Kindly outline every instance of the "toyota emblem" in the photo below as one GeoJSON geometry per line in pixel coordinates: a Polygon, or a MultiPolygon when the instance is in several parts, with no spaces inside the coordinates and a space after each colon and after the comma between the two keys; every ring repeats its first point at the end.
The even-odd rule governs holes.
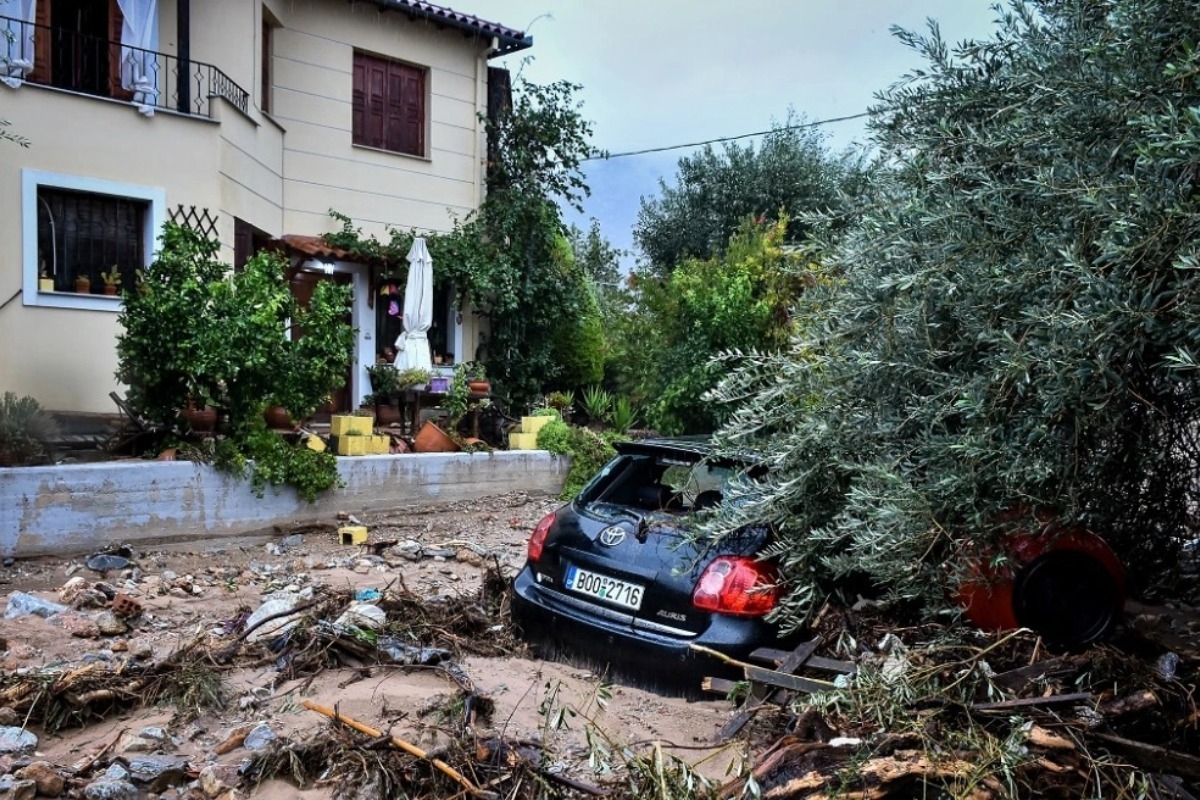
{"type": "Polygon", "coordinates": [[[599,537],[599,542],[603,545],[611,547],[620,544],[626,538],[626,532],[621,526],[611,526],[601,531],[599,537]]]}

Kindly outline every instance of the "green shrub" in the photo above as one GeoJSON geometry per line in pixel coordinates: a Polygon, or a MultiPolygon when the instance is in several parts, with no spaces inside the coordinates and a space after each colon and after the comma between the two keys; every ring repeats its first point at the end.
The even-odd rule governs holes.
{"type": "Polygon", "coordinates": [[[9,458],[15,465],[27,463],[43,455],[51,442],[59,434],[59,428],[53,417],[44,411],[33,397],[28,396],[18,397],[14,392],[6,392],[0,402],[0,463],[9,458]]]}
{"type": "Polygon", "coordinates": [[[571,453],[571,428],[560,419],[554,419],[541,428],[537,436],[537,445],[539,449],[546,450],[554,454],[563,455],[571,453]]]}
{"type": "Polygon", "coordinates": [[[616,454],[611,442],[624,437],[608,435],[599,435],[587,428],[569,425],[557,419],[545,425],[538,433],[537,446],[554,454],[570,456],[571,464],[560,498],[566,500],[573,499],[604,464],[616,454]]]}

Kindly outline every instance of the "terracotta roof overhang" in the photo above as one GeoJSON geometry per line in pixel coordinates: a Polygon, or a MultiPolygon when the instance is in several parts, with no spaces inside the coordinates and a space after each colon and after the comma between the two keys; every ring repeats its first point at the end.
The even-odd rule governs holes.
{"type": "Polygon", "coordinates": [[[286,249],[300,254],[327,260],[342,261],[357,261],[348,251],[329,246],[321,236],[313,236],[293,234],[286,234],[275,241],[286,249]]]}
{"type": "MultiPolygon", "coordinates": [[[[427,19],[440,25],[464,31],[488,39],[495,38],[500,46],[487,57],[492,58],[530,48],[533,44],[533,38],[520,31],[442,6],[420,0],[360,0],[366,2],[370,2],[384,10],[391,10],[404,13],[413,18],[427,19]]],[[[351,4],[358,0],[350,0],[351,4]]]]}

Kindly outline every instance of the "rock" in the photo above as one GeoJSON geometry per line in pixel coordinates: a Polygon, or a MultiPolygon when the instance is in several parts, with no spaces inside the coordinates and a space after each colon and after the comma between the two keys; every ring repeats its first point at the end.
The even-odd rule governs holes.
{"type": "Polygon", "coordinates": [[[123,781],[130,779],[130,772],[120,763],[111,763],[102,775],[104,779],[123,781]]]}
{"type": "Polygon", "coordinates": [[[127,624],[113,611],[105,611],[98,615],[95,620],[96,625],[102,635],[109,636],[116,636],[123,635],[128,632],[129,628],[127,624]]]}
{"type": "Polygon", "coordinates": [[[61,795],[64,789],[64,779],[48,761],[36,761],[19,770],[15,774],[18,779],[32,781],[35,785],[37,794],[48,797],[57,797],[61,795]]]}
{"type": "Polygon", "coordinates": [[[22,717],[11,706],[0,707],[0,726],[17,726],[22,722],[22,717]]]}
{"type": "Polygon", "coordinates": [[[426,557],[437,559],[439,558],[444,560],[456,557],[456,551],[445,548],[424,548],[423,552],[426,557]]]}
{"type": "Polygon", "coordinates": [[[126,732],[119,741],[115,749],[122,753],[150,753],[169,748],[172,743],[163,729],[156,727],[146,727],[135,734],[126,732]]]}
{"type": "Polygon", "coordinates": [[[230,752],[233,750],[243,746],[247,735],[253,727],[246,724],[235,729],[220,743],[215,747],[215,754],[219,756],[230,752]]]}
{"type": "Polygon", "coordinates": [[[61,602],[68,605],[72,604],[76,597],[87,588],[87,581],[81,576],[76,576],[69,579],[58,591],[58,597],[61,602]]]}
{"type": "Polygon", "coordinates": [[[126,781],[102,778],[88,785],[84,791],[84,797],[88,800],[139,800],[139,791],[134,785],[126,781]]]}
{"type": "Polygon", "coordinates": [[[381,630],[386,622],[386,613],[380,607],[367,603],[354,603],[337,619],[335,624],[345,627],[354,627],[376,631],[381,630]]]}
{"type": "Polygon", "coordinates": [[[285,548],[292,548],[300,546],[303,542],[304,538],[302,534],[292,534],[285,537],[279,542],[280,547],[285,548]]]}
{"type": "Polygon", "coordinates": [[[11,726],[7,727],[0,727],[0,753],[21,753],[35,750],[38,745],[38,737],[21,727],[11,726]]]}
{"type": "Polygon", "coordinates": [[[33,800],[37,793],[37,786],[33,780],[16,780],[9,774],[0,779],[0,796],[7,800],[33,800]]]}
{"type": "Polygon", "coordinates": [[[169,570],[164,570],[160,575],[160,579],[164,582],[169,584],[175,581],[178,577],[177,573],[173,571],[169,570]]]}
{"type": "Polygon", "coordinates": [[[265,723],[260,723],[253,728],[245,735],[244,746],[251,751],[260,751],[264,749],[272,742],[278,738],[274,731],[265,723]]]}
{"type": "Polygon", "coordinates": [[[204,767],[199,773],[199,786],[207,798],[215,798],[239,786],[241,782],[238,773],[237,765],[231,764],[214,764],[204,767]]]}
{"type": "Polygon", "coordinates": [[[75,637],[89,639],[95,639],[100,637],[100,631],[95,621],[79,614],[65,614],[55,619],[63,631],[69,635],[75,637]]]}
{"type": "Polygon", "coordinates": [[[5,614],[5,619],[11,619],[31,615],[47,618],[68,610],[66,606],[42,599],[27,593],[16,591],[9,595],[8,603],[5,614]]]}
{"type": "Polygon", "coordinates": [[[460,548],[456,554],[456,559],[461,562],[469,565],[478,567],[483,565],[484,561],[484,557],[477,552],[469,548],[460,548]]]}
{"type": "Polygon", "coordinates": [[[181,757],[171,756],[140,755],[132,757],[128,760],[128,766],[132,780],[136,783],[147,784],[150,791],[160,792],[172,786],[187,783],[187,760],[181,757]]]}

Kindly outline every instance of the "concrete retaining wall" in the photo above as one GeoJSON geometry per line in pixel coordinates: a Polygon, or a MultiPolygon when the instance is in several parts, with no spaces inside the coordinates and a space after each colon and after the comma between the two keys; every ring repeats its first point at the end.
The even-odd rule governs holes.
{"type": "Polygon", "coordinates": [[[292,489],[268,490],[263,498],[254,497],[248,481],[235,479],[206,465],[189,462],[132,461],[5,469],[0,469],[0,555],[22,557],[87,553],[116,542],[151,544],[243,534],[279,523],[333,518],[337,510],[356,512],[465,500],[513,491],[559,492],[570,462],[542,451],[499,451],[490,453],[383,456],[338,459],[339,474],[346,487],[324,494],[314,505],[301,500],[292,489]]]}

